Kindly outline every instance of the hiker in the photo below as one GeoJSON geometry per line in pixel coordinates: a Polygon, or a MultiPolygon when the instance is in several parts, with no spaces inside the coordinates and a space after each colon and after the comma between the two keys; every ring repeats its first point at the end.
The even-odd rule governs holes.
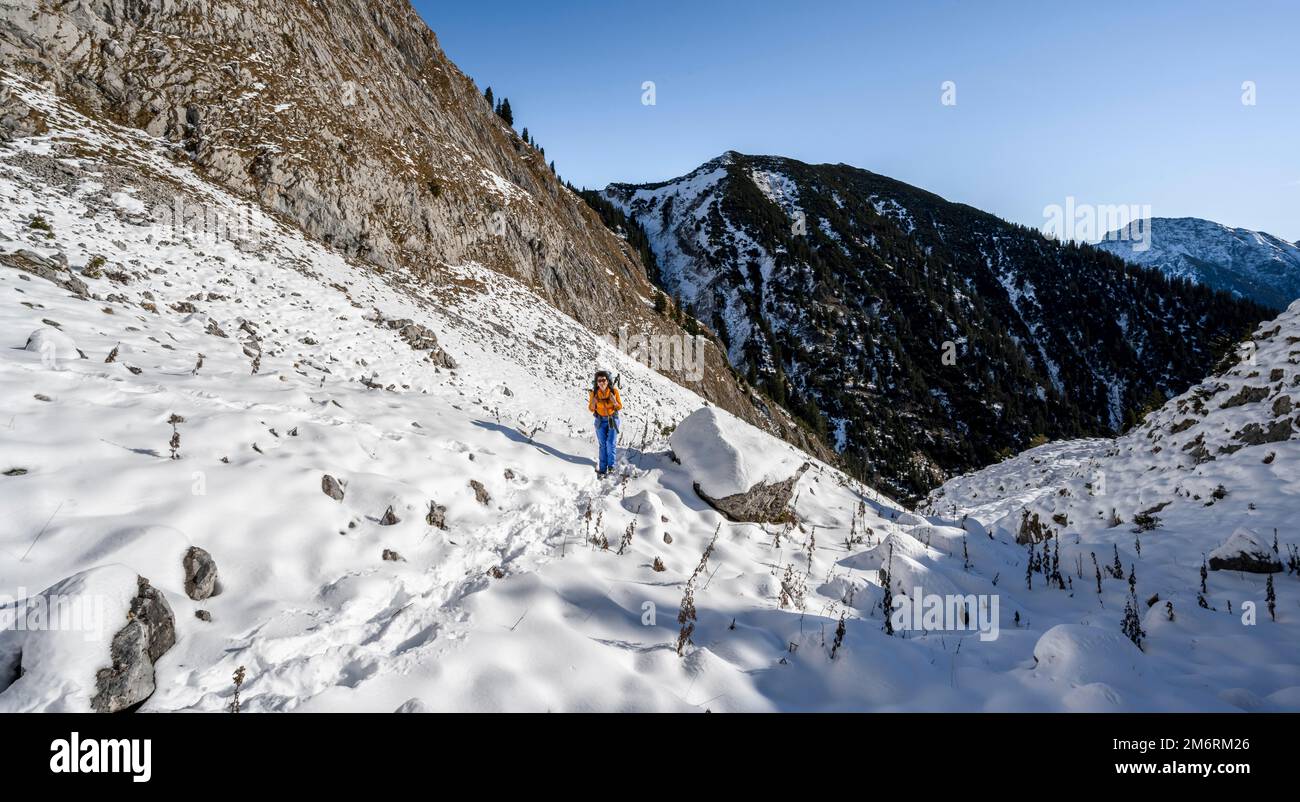
{"type": "Polygon", "coordinates": [[[614,469],[617,434],[619,425],[619,411],[622,407],[621,399],[617,387],[613,386],[608,371],[598,370],[595,374],[593,385],[589,395],[589,409],[595,417],[595,428],[599,446],[599,461],[596,474],[603,476],[614,469]]]}

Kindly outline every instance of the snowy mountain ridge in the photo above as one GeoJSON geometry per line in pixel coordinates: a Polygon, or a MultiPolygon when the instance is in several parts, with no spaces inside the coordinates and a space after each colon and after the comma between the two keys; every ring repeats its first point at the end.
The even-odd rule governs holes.
{"type": "Polygon", "coordinates": [[[1032,231],[884,176],[842,164],[811,165],[783,157],[744,155],[731,150],[675,180],[641,185],[611,184],[601,194],[643,229],[658,262],[659,284],[718,334],[735,369],[834,443],[849,467],[903,498],[922,494],[951,474],[988,464],[1037,440],[1118,433],[1137,419],[1138,413],[1205,376],[1227,345],[1245,335],[1269,311],[1136,269],[1093,249],[1055,243],[1032,231]]]}
{"type": "Polygon", "coordinates": [[[1264,232],[1232,227],[1200,218],[1152,218],[1109,233],[1096,246],[1132,263],[1159,270],[1167,275],[1224,290],[1276,309],[1284,309],[1300,295],[1300,246],[1264,232]],[[1144,249],[1139,249],[1130,229],[1138,225],[1146,226],[1144,249]]]}

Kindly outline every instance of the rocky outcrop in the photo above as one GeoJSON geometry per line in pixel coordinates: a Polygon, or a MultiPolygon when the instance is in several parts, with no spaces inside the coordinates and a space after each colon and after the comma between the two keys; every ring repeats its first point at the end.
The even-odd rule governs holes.
{"type": "Polygon", "coordinates": [[[395,331],[415,351],[429,351],[428,358],[435,366],[450,369],[457,368],[457,363],[441,346],[435,333],[429,328],[410,319],[386,319],[377,310],[372,317],[379,326],[395,331]]]}
{"type": "Polygon", "coordinates": [[[88,296],[88,286],[69,269],[66,259],[61,253],[54,258],[46,257],[25,249],[20,249],[11,253],[0,253],[0,265],[16,269],[49,281],[67,290],[76,296],[84,298],[88,296]]]}
{"type": "Polygon", "coordinates": [[[1266,386],[1260,387],[1242,386],[1238,392],[1228,398],[1221,404],[1221,408],[1225,409],[1256,402],[1263,400],[1269,396],[1270,392],[1270,388],[1266,386]]]}
{"type": "Polygon", "coordinates": [[[171,609],[162,593],[151,586],[146,578],[138,577],[138,594],[131,602],[126,625],[113,636],[110,648],[111,666],[96,672],[95,695],[91,700],[91,708],[97,712],[118,712],[135,708],[151,696],[155,688],[155,662],[175,644],[175,620],[171,609]]]}
{"type": "Polygon", "coordinates": [[[1283,418],[1267,424],[1250,423],[1234,434],[1234,438],[1247,445],[1256,445],[1286,441],[1292,436],[1293,428],[1290,419],[1283,418]]]}

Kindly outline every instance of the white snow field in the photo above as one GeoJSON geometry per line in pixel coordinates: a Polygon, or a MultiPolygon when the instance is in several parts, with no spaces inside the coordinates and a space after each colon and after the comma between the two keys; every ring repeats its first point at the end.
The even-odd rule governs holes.
{"type": "MultiPolygon", "coordinates": [[[[779,463],[772,455],[725,476],[708,476],[708,452],[764,441],[722,412],[681,465],[670,454],[665,430],[705,403],[623,355],[515,282],[473,265],[438,268],[427,286],[350,262],[201,179],[143,135],[90,122],[30,86],[11,86],[48,115],[44,133],[0,147],[0,254],[62,255],[94,296],[84,299],[41,277],[0,265],[0,597],[23,599],[47,590],[104,600],[90,632],[0,630],[0,711],[86,710],[138,575],[163,592],[175,615],[176,644],[156,661],[156,689],[140,711],[223,711],[232,700],[234,671],[244,666],[243,711],[501,711],[1300,710],[1300,615],[1295,577],[1276,573],[1277,623],[1263,609],[1262,575],[1212,572],[1207,610],[1195,605],[1200,559],[1243,523],[1292,543],[1299,495],[1297,440],[1251,447],[1180,472],[1172,445],[1153,456],[1141,431],[1114,444],[1053,444],[961,482],[981,493],[945,496],[928,519],[907,511],[816,460],[796,485],[796,526],[729,523],[695,496],[692,483],[728,482],[779,463]],[[1027,552],[1004,519],[1049,499],[1072,516],[1059,545],[1073,591],[1025,584],[1027,552]],[[598,481],[585,389],[596,364],[621,372],[625,407],[618,478],[598,481]],[[943,629],[884,631],[882,567],[892,569],[894,596],[971,595],[970,616],[943,629]],[[250,241],[176,233],[139,212],[176,197],[227,218],[249,220],[269,236],[250,241]],[[1073,569],[1076,555],[1094,549],[1105,566],[1113,542],[1137,572],[1145,651],[1120,634],[1127,582],[1107,578],[1102,595],[1073,569]],[[211,552],[219,571],[218,594],[199,602],[186,597],[179,556],[192,544],[211,552]],[[1031,462],[1033,454],[1107,469],[1107,498],[1082,497],[1069,470],[1031,462]],[[426,326],[459,367],[438,367],[384,320],[426,326]],[[1130,509],[1173,499],[1135,555],[1130,509]],[[696,626],[679,654],[679,611],[689,590],[696,626]],[[1119,507],[1127,523],[1108,530],[1093,508],[1119,507]],[[1239,608],[1252,598],[1261,606],[1255,626],[1242,625],[1239,608]],[[343,484],[341,501],[321,491],[325,473],[343,484]],[[178,459],[171,459],[172,415],[180,415],[178,459]],[[428,523],[431,503],[440,506],[446,529],[428,523]],[[1220,482],[1227,497],[1203,506],[1220,482]]],[[[1257,355],[1296,375],[1282,352],[1288,332],[1300,335],[1296,307],[1257,355]]],[[[1211,414],[1199,425],[1217,444],[1227,423],[1211,414]]]]}

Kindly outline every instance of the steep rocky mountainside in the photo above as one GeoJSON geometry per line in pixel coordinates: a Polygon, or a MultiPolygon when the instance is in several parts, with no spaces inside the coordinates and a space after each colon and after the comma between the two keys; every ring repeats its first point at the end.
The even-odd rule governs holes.
{"type": "Polygon", "coordinates": [[[1109,233],[1097,246],[1129,262],[1158,270],[1171,277],[1186,279],[1279,309],[1284,308],[1300,295],[1300,247],[1267,233],[1231,227],[1200,218],[1152,218],[1109,233]],[[1146,230],[1134,231],[1128,230],[1139,225],[1146,230]]]}
{"type": "Polygon", "coordinates": [[[737,370],[827,434],[858,473],[903,495],[921,494],[951,473],[978,467],[1044,438],[1116,433],[1136,421],[1138,414],[1202,378],[1228,348],[1270,312],[1262,307],[1133,266],[1090,247],[1057,244],[1031,230],[866,170],[729,152],[681,178],[653,185],[610,185],[603,194],[643,229],[656,255],[661,285],[719,333],[737,370]]]}
{"type": "MultiPolygon", "coordinates": [[[[633,250],[606,229],[582,201],[563,187],[539,154],[498,117],[472,81],[447,59],[433,33],[405,0],[80,0],[36,3],[5,3],[0,21],[0,66],[58,92],[88,116],[133,127],[169,142],[176,161],[196,166],[201,175],[298,225],[309,236],[381,270],[401,270],[429,283],[452,281],[445,266],[477,263],[516,279],[597,333],[682,333],[679,325],[653,311],[651,286],[633,250]]],[[[740,386],[719,350],[709,347],[703,381],[690,381],[690,389],[812,451],[828,453],[782,412],[740,386]]],[[[42,131],[40,113],[6,100],[2,127],[12,136],[42,131]]],[[[686,371],[664,369],[681,381],[686,371]]]]}

